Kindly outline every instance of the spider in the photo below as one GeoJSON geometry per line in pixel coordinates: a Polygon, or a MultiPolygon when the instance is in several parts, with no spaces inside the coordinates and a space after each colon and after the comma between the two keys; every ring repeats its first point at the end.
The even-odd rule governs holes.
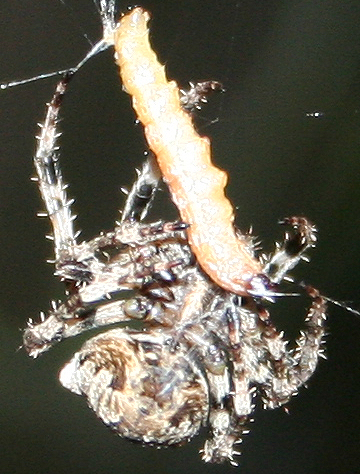
{"type": "MultiPolygon", "coordinates": [[[[187,234],[188,224],[181,221],[144,223],[162,176],[154,157],[150,152],[127,197],[121,219],[110,232],[104,232],[87,242],[79,242],[73,224],[74,218],[61,171],[56,140],[58,116],[67,87],[76,70],[67,71],[60,81],[48,106],[38,142],[34,160],[40,192],[52,225],[55,256],[55,273],[65,284],[66,298],[64,302],[52,302],[52,308],[46,316],[42,313],[38,322],[30,320],[23,336],[25,349],[34,359],[60,341],[88,330],[117,323],[123,324],[89,339],[64,367],[59,376],[62,385],[73,392],[86,397],[88,404],[102,421],[120,436],[149,445],[179,445],[191,439],[204,426],[209,434],[201,452],[203,461],[217,463],[227,461],[236,466],[237,445],[241,443],[254,410],[255,396],[261,397],[264,408],[271,409],[284,405],[312,375],[322,354],[321,348],[326,316],[326,299],[313,287],[302,285],[312,301],[305,319],[305,328],[297,340],[295,350],[288,349],[282,333],[276,330],[264,305],[266,298],[251,293],[239,295],[222,288],[203,271],[191,249],[187,234]]],[[[251,256],[261,267],[269,294],[276,295],[278,286],[316,241],[316,228],[305,217],[289,217],[281,222],[292,227],[271,257],[260,255],[252,236],[238,234],[244,241],[251,256]]],[[[207,83],[192,84],[189,92],[180,91],[183,109],[192,112],[206,99],[207,91],[222,89],[215,80],[207,83]]]]}

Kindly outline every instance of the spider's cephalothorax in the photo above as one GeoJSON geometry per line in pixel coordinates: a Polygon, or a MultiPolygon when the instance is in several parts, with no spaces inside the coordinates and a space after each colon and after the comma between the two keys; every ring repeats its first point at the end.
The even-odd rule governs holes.
{"type": "MultiPolygon", "coordinates": [[[[122,436],[145,443],[160,445],[179,444],[191,438],[205,425],[210,433],[202,451],[202,458],[208,462],[222,462],[226,460],[235,465],[236,445],[240,443],[254,408],[254,400],[257,395],[261,397],[265,408],[275,408],[288,402],[315,370],[321,350],[325,316],[325,300],[313,287],[304,287],[312,302],[305,321],[305,327],[293,350],[288,349],[282,334],[275,329],[260,299],[253,290],[256,284],[267,289],[269,295],[277,295],[277,286],[298,262],[306,250],[315,244],[315,228],[304,218],[291,217],[282,221],[293,229],[269,258],[262,257],[257,263],[262,272],[253,276],[252,291],[247,294],[235,294],[217,285],[200,267],[189,245],[187,230],[189,226],[182,222],[143,223],[159,181],[160,174],[153,156],[149,155],[127,198],[121,220],[111,232],[103,233],[88,242],[77,243],[70,206],[62,178],[55,144],[59,109],[68,83],[74,72],[69,72],[58,85],[47,112],[34,159],[40,190],[54,233],[56,275],[65,282],[67,297],[64,303],[53,303],[51,311],[38,322],[30,320],[24,334],[24,345],[31,357],[36,357],[61,340],[90,329],[112,324],[140,320],[140,329],[132,329],[123,325],[89,339],[60,372],[61,384],[75,393],[86,396],[89,405],[104,422],[122,436]]],[[[251,237],[238,234],[251,258],[257,259],[251,237]]],[[[190,110],[196,107],[190,92],[183,104],[190,110]]]]}

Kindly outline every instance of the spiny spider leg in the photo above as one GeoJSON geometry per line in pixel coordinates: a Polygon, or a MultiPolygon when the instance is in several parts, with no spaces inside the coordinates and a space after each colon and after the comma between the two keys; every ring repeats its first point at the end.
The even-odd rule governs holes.
{"type": "MultiPolygon", "coordinates": [[[[187,247],[184,232],[186,225],[179,223],[167,223],[161,222],[144,225],[137,225],[145,217],[152,203],[160,178],[160,174],[157,164],[152,155],[146,160],[126,200],[121,220],[112,232],[104,233],[88,242],[77,245],[73,225],[75,217],[71,213],[72,201],[67,198],[66,186],[63,182],[56,143],[58,137],[57,124],[62,103],[68,84],[83,62],[75,68],[68,71],[58,83],[53,97],[47,108],[45,120],[41,128],[36,154],[34,159],[40,191],[53,227],[55,251],[56,274],[66,282],[68,298],[65,302],[58,304],[52,301],[52,308],[46,318],[41,312],[41,321],[36,324],[30,319],[24,334],[24,345],[29,354],[35,357],[47,350],[55,343],[89,329],[126,320],[130,318],[151,317],[152,301],[143,296],[134,299],[110,302],[110,295],[126,290],[138,289],[142,286],[141,263],[136,269],[132,268],[134,248],[155,243],[161,247],[161,242],[176,241],[187,247]],[[109,249],[113,249],[124,258],[105,262],[109,249]],[[105,254],[100,259],[97,254],[105,254]]],[[[175,245],[171,255],[175,264],[188,258],[189,250],[183,251],[180,245],[175,245]]],[[[109,12],[104,12],[110,31],[113,24],[109,12]]],[[[159,268],[168,265],[166,260],[159,263],[159,268]]],[[[193,98],[189,97],[188,103],[192,103],[193,98]]],[[[111,13],[114,5],[109,6],[111,13]]]]}
{"type": "MultiPolygon", "coordinates": [[[[323,340],[326,315],[326,301],[313,287],[304,287],[313,301],[306,317],[306,328],[296,342],[296,350],[289,350],[283,337],[283,333],[279,333],[270,321],[268,312],[251,298],[247,303],[245,298],[242,304],[236,295],[227,300],[227,310],[229,347],[228,352],[231,370],[231,399],[225,399],[218,405],[214,405],[209,417],[210,438],[206,441],[202,453],[203,460],[210,462],[222,462],[227,459],[233,465],[237,465],[233,455],[240,454],[234,446],[242,442],[242,436],[248,433],[248,423],[255,407],[253,400],[257,392],[262,396],[264,408],[273,409],[286,403],[310,377],[316,368],[319,357],[323,356],[321,346],[323,340]]],[[[211,385],[208,372],[209,385],[211,385]]]]}
{"type": "Polygon", "coordinates": [[[73,76],[73,72],[69,71],[63,76],[62,80],[58,83],[53,97],[51,101],[47,106],[47,110],[45,120],[41,126],[41,134],[37,137],[38,141],[36,153],[34,158],[34,162],[37,173],[37,179],[42,198],[46,207],[46,215],[50,218],[53,230],[53,234],[56,265],[60,262],[74,258],[74,247],[76,244],[76,237],[74,233],[73,222],[75,218],[71,213],[71,205],[73,201],[68,199],[66,191],[67,186],[63,182],[58,155],[58,148],[56,145],[56,141],[60,134],[57,129],[60,108],[69,82],[73,76]]]}
{"type": "Polygon", "coordinates": [[[180,98],[180,102],[183,109],[188,111],[193,112],[197,109],[200,110],[203,104],[208,102],[207,97],[211,94],[215,92],[225,92],[223,85],[217,81],[206,81],[197,83],[189,82],[190,88],[187,90],[180,89],[181,96],[180,98]]]}
{"type": "Polygon", "coordinates": [[[258,352],[252,352],[252,340],[256,333],[256,321],[258,317],[256,308],[244,309],[244,299],[234,295],[229,295],[225,303],[225,309],[224,313],[227,330],[225,344],[228,348],[228,360],[226,364],[230,369],[230,388],[229,393],[231,397],[224,398],[221,403],[214,407],[209,418],[210,432],[211,436],[205,443],[202,453],[202,459],[207,462],[223,463],[227,459],[233,467],[238,465],[233,456],[241,454],[235,445],[242,444],[242,436],[249,433],[248,424],[250,420],[250,416],[254,410],[253,399],[256,393],[256,388],[251,378],[251,367],[256,365],[258,352]]]}
{"type": "Polygon", "coordinates": [[[90,305],[86,308],[79,306],[72,297],[64,303],[57,305],[53,303],[53,308],[45,319],[41,322],[37,324],[28,323],[28,327],[24,332],[23,339],[25,349],[31,357],[36,358],[56,344],[67,338],[75,336],[89,330],[121,322],[125,322],[131,319],[139,319],[144,318],[150,313],[152,306],[151,302],[145,297],[138,297],[128,300],[123,300],[108,302],[102,305],[90,305]],[[76,304],[77,309],[73,308],[76,304]],[[70,305],[74,302],[74,306],[70,305]]]}
{"type": "Polygon", "coordinates": [[[25,348],[32,357],[36,357],[56,343],[66,338],[100,326],[136,319],[156,320],[173,319],[175,310],[170,308],[171,316],[166,316],[164,308],[158,305],[157,301],[163,301],[165,295],[178,313],[182,300],[182,292],[177,297],[180,301],[172,303],[173,293],[162,285],[174,272],[179,280],[186,278],[186,270],[192,258],[188,245],[180,242],[184,239],[183,230],[170,231],[177,223],[172,226],[168,223],[162,226],[165,230],[159,233],[160,239],[156,239],[156,232],[163,229],[159,226],[131,223],[123,226],[123,240],[119,237],[119,232],[97,238],[92,241],[82,244],[83,250],[89,253],[93,251],[96,256],[89,263],[87,270],[90,276],[89,280],[74,288],[67,300],[61,304],[54,304],[46,319],[42,316],[39,324],[30,320],[23,336],[25,348]],[[101,257],[102,249],[109,250],[110,246],[118,252],[112,260],[108,257],[101,257]],[[174,237],[181,235],[183,239],[179,240],[174,237]],[[181,276],[185,271],[185,277],[181,276]],[[131,294],[135,291],[136,295],[131,294]]]}
{"type": "MultiPolygon", "coordinates": [[[[287,402],[307,380],[315,370],[319,356],[322,356],[321,347],[326,316],[326,303],[317,290],[305,286],[305,290],[313,301],[305,319],[307,327],[296,341],[297,347],[295,351],[287,349],[287,343],[283,338],[283,333],[279,333],[271,322],[268,311],[256,299],[232,296],[227,299],[226,313],[227,317],[229,354],[231,364],[232,398],[226,402],[230,407],[226,406],[225,400],[213,409],[209,418],[211,436],[205,443],[202,456],[205,461],[222,462],[227,458],[232,465],[237,465],[233,455],[239,454],[234,445],[241,442],[243,434],[248,433],[247,425],[251,414],[255,407],[253,400],[258,389],[262,395],[264,408],[275,408],[287,402]]],[[[287,272],[295,266],[309,247],[313,247],[316,240],[315,227],[304,218],[298,217],[285,218],[282,223],[292,225],[295,230],[293,235],[286,233],[284,243],[278,246],[275,253],[266,266],[271,281],[278,285],[286,276],[287,272]]]]}
{"type": "Polygon", "coordinates": [[[143,164],[141,169],[138,173],[138,176],[129,193],[123,210],[121,216],[121,220],[119,224],[121,224],[128,220],[133,221],[142,221],[146,216],[152,204],[161,176],[156,160],[152,153],[150,152],[148,157],[143,164]]]}
{"type": "MultiPolygon", "coordinates": [[[[152,319],[158,316],[159,309],[156,305],[156,291],[160,292],[160,299],[165,290],[147,287],[154,278],[164,278],[172,268],[178,272],[188,265],[192,257],[185,241],[183,225],[178,223],[165,223],[143,224],[127,222],[116,228],[114,232],[101,235],[91,241],[83,243],[76,248],[84,256],[88,255],[87,267],[88,279],[84,280],[84,272],[81,277],[82,284],[74,286],[67,301],[60,305],[54,304],[47,318],[36,324],[30,321],[24,333],[24,346],[31,356],[36,357],[57,342],[90,329],[131,319],[152,319]],[[133,290],[146,292],[133,298],[129,294],[133,290]],[[114,258],[103,254],[111,249],[117,253],[114,258]],[[115,296],[130,299],[118,301],[111,301],[115,296]]],[[[73,270],[82,263],[83,262],[72,263],[73,270]]]]}
{"type": "Polygon", "coordinates": [[[312,299],[312,303],[307,313],[305,321],[306,329],[301,332],[300,336],[295,340],[296,348],[289,351],[286,347],[286,341],[282,340],[282,335],[269,326],[269,331],[264,331],[263,338],[267,345],[269,353],[268,362],[271,377],[261,383],[263,403],[265,408],[273,409],[286,403],[297,393],[299,388],[304,385],[316,369],[319,357],[324,357],[322,346],[325,333],[326,309],[327,309],[326,300],[317,290],[310,286],[306,286],[305,290],[312,299]]]}
{"type": "MultiPolygon", "coordinates": [[[[140,297],[136,300],[109,302],[110,294],[140,288],[143,279],[140,275],[143,271],[143,264],[133,265],[134,248],[156,242],[179,239],[185,243],[184,230],[186,226],[180,223],[169,223],[159,222],[146,225],[137,224],[147,213],[159,182],[159,171],[151,155],[146,161],[126,200],[123,223],[118,225],[113,232],[104,233],[88,242],[77,245],[73,227],[73,217],[70,209],[72,202],[68,199],[62,177],[57,151],[56,140],[59,135],[57,125],[60,109],[69,82],[78,67],[65,74],[61,81],[57,84],[53,98],[47,106],[45,121],[41,128],[36,154],[34,159],[40,191],[53,227],[54,234],[56,274],[66,281],[68,298],[63,304],[52,303],[52,308],[46,318],[41,312],[41,322],[35,323],[30,319],[24,334],[24,347],[34,357],[47,350],[55,343],[89,329],[142,316],[148,315],[152,305],[145,297],[140,297]],[[123,257],[111,262],[105,252],[112,248],[123,257]],[[137,311],[134,310],[134,304],[138,305],[137,311]]],[[[178,257],[175,252],[174,257],[175,261],[182,261],[184,256],[182,251],[178,257]]],[[[158,263],[159,268],[168,263],[158,263]]]]}
{"type": "Polygon", "coordinates": [[[285,218],[279,222],[280,224],[291,225],[294,230],[293,234],[286,233],[282,244],[276,244],[276,249],[273,255],[264,267],[264,273],[269,277],[271,282],[277,284],[287,278],[287,273],[298,264],[301,259],[307,260],[303,253],[308,249],[314,247],[316,243],[316,234],[317,230],[315,226],[309,221],[306,218],[293,216],[289,218],[285,218]]]}

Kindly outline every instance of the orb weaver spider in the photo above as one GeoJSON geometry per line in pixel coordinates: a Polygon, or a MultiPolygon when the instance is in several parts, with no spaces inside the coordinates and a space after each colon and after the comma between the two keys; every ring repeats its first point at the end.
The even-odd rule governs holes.
{"type": "MultiPolygon", "coordinates": [[[[121,219],[110,232],[105,232],[87,242],[79,242],[73,224],[74,218],[61,171],[57,145],[59,112],[68,85],[78,67],[64,74],[47,109],[34,160],[40,192],[52,225],[55,255],[55,273],[65,283],[66,301],[52,304],[52,309],[37,322],[30,320],[24,334],[24,348],[34,358],[64,339],[91,329],[118,323],[140,321],[141,329],[125,326],[109,330],[89,339],[60,372],[60,383],[74,393],[85,396],[89,405],[103,422],[121,436],[150,445],[177,445],[189,440],[205,425],[209,433],[202,452],[203,461],[219,463],[227,461],[236,466],[237,446],[248,429],[256,395],[261,396],[264,408],[272,409],[286,404],[314,372],[320,355],[326,316],[326,298],[310,286],[302,286],[312,301],[305,319],[305,328],[296,341],[296,349],[289,350],[282,334],[274,327],[263,301],[279,297],[278,286],[316,240],[316,228],[304,217],[285,218],[282,223],[293,227],[271,257],[259,256],[252,236],[242,234],[233,226],[232,217],[228,217],[231,233],[241,251],[239,259],[228,263],[246,267],[238,287],[231,289],[226,283],[228,269],[218,265],[214,272],[223,273],[217,278],[209,269],[214,264],[206,262],[207,254],[199,256],[206,242],[197,240],[195,229],[202,217],[194,211],[186,212],[198,183],[204,186],[210,214],[214,200],[211,193],[215,184],[204,175],[192,177],[189,195],[180,195],[177,186],[171,185],[171,179],[178,171],[178,164],[165,171],[170,159],[164,151],[167,145],[152,131],[146,135],[152,149],[127,197],[121,219]],[[178,222],[143,223],[148,213],[161,176],[169,186],[182,218],[178,222]]],[[[143,30],[134,33],[140,22],[146,33],[147,14],[138,7],[122,18],[119,27],[114,23],[114,2],[101,1],[106,42],[113,42],[114,32],[124,33],[122,51],[131,50],[135,36],[148,41],[143,30]]],[[[191,85],[190,92],[179,91],[174,83],[168,83],[177,97],[176,113],[185,118],[184,130],[191,121],[191,111],[205,101],[209,91],[222,89],[215,80],[191,85]]],[[[135,63],[134,74],[125,85],[126,90],[139,78],[141,91],[150,89],[144,78],[156,76],[146,55],[123,60],[117,48],[117,57],[123,78],[135,63]]],[[[157,88],[158,101],[150,104],[132,92],[137,110],[146,130],[168,119],[161,93],[157,88]],[[161,111],[147,121],[147,113],[139,110],[153,107],[161,111]]],[[[182,145],[188,144],[177,124],[175,138],[168,126],[168,134],[182,145]]],[[[209,252],[218,247],[222,253],[222,242],[209,241],[209,252]]],[[[218,224],[207,217],[205,223],[210,233],[218,224]]],[[[204,173],[216,169],[210,162],[204,162],[204,173]]],[[[221,194],[220,206],[229,201],[221,194]]],[[[207,143],[208,139],[199,138],[201,143],[207,143]]]]}

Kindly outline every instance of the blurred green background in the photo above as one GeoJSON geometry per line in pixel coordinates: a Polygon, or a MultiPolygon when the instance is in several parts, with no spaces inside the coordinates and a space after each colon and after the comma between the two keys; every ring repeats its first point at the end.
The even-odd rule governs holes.
{"type": "MultiPolygon", "coordinates": [[[[311,254],[311,264],[300,264],[293,275],[320,288],[324,294],[360,307],[359,283],[360,279],[359,239],[360,225],[360,4],[358,0],[298,1],[252,0],[204,1],[200,0],[142,1],[142,5],[152,12],[152,41],[170,75],[184,87],[189,80],[217,79],[223,82],[228,92],[215,98],[195,118],[201,133],[211,136],[215,162],[229,172],[228,195],[237,207],[237,225],[245,231],[251,224],[268,252],[283,233],[276,220],[289,215],[305,215],[319,227],[319,244],[311,254]]],[[[34,362],[19,347],[26,320],[49,308],[49,299],[62,298],[62,289],[45,260],[52,257],[51,244],[43,238],[49,229],[48,223],[34,216],[42,207],[36,187],[30,181],[37,123],[43,119],[45,101],[50,100],[56,80],[51,79],[0,92],[0,153],[1,169],[0,206],[1,264],[0,333],[0,473],[101,473],[212,473],[283,474],[360,473],[360,381],[360,318],[333,306],[329,308],[327,347],[328,361],[322,361],[315,375],[289,406],[290,413],[257,411],[251,433],[244,441],[240,468],[204,465],[197,453],[204,435],[181,449],[158,450],[131,444],[109,432],[86,406],[85,401],[62,388],[56,378],[60,368],[82,344],[84,337],[67,341],[34,362]]],[[[85,239],[112,227],[123,201],[119,187],[133,183],[135,166],[141,164],[145,147],[140,126],[135,126],[128,96],[122,92],[110,50],[94,58],[76,76],[66,99],[62,115],[61,161],[79,217],[78,222],[85,239]]],[[[55,0],[2,0],[0,13],[0,81],[23,78],[75,65],[90,48],[82,32],[95,42],[100,36],[99,20],[92,0],[66,0],[67,8],[55,0]]],[[[306,301],[286,297],[270,308],[277,325],[293,338],[303,323],[306,301]]],[[[175,218],[176,212],[164,191],[157,200],[153,217],[175,218]]]]}

